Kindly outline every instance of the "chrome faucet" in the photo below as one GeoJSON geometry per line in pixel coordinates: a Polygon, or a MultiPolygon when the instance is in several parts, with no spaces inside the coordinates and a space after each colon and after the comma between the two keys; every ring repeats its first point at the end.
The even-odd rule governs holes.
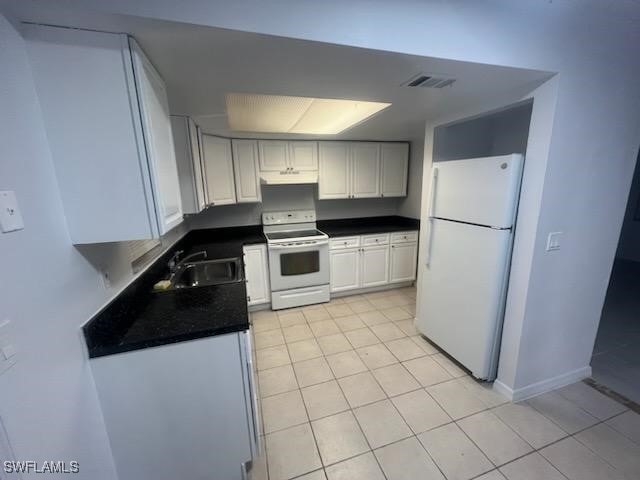
{"type": "Polygon", "coordinates": [[[198,256],[202,256],[203,260],[204,259],[208,258],[206,250],[202,250],[188,255],[179,262],[178,266],[187,262],[198,256]]]}
{"type": "Polygon", "coordinates": [[[176,251],[168,262],[168,266],[170,273],[174,273],[177,268],[178,264],[179,258],[184,252],[184,250],[179,250],[177,251],[176,251]]]}
{"type": "Polygon", "coordinates": [[[180,256],[184,253],[184,250],[180,250],[175,252],[171,258],[168,263],[168,267],[172,277],[176,272],[182,265],[195,258],[199,256],[206,260],[207,257],[207,253],[205,250],[192,253],[188,255],[181,260],[179,260],[180,256]]]}

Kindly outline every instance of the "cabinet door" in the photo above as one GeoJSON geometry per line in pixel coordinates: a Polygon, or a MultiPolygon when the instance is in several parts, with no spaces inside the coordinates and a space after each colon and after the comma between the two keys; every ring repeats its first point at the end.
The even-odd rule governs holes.
{"type": "Polygon", "coordinates": [[[381,197],[391,197],[406,196],[407,192],[407,183],[409,146],[405,143],[389,143],[381,145],[381,197]]]}
{"type": "Polygon", "coordinates": [[[232,141],[236,196],[238,203],[253,203],[261,201],[261,192],[258,168],[258,159],[257,142],[254,140],[234,140],[232,141]]]}
{"type": "Polygon", "coordinates": [[[408,243],[404,244],[400,244],[392,245],[391,249],[390,272],[390,283],[413,281],[416,277],[417,255],[417,243],[408,243]]]}
{"type": "Polygon", "coordinates": [[[198,127],[190,117],[188,120],[190,149],[192,153],[192,157],[195,183],[195,189],[198,208],[198,211],[201,211],[207,206],[206,189],[204,178],[200,139],[201,134],[198,127]]]}
{"type": "Polygon", "coordinates": [[[318,191],[320,200],[325,199],[342,199],[350,197],[350,186],[349,149],[347,142],[319,142],[319,181],[318,191]]]}
{"type": "Polygon", "coordinates": [[[286,171],[289,165],[288,158],[288,141],[272,140],[263,140],[258,141],[259,151],[259,159],[260,171],[268,172],[273,171],[277,172],[286,171]]]}
{"type": "Polygon", "coordinates": [[[236,204],[233,166],[232,162],[231,143],[229,139],[203,134],[202,140],[205,174],[207,186],[207,196],[210,205],[215,205],[236,204]]]}
{"type": "Polygon", "coordinates": [[[208,197],[208,188],[206,175],[204,155],[204,149],[202,139],[203,134],[199,126],[196,125],[195,133],[199,155],[199,164],[201,173],[202,181],[202,185],[203,191],[202,198],[204,203],[204,207],[210,204],[208,197]]]}
{"type": "Polygon", "coordinates": [[[153,190],[160,236],[182,222],[183,215],[180,189],[166,89],[163,80],[134,40],[130,38],[139,104],[142,116],[143,130],[153,190]]]}
{"type": "Polygon", "coordinates": [[[330,288],[331,292],[337,292],[346,290],[357,289],[360,285],[360,259],[361,253],[359,248],[336,250],[330,251],[330,288]]]}
{"type": "Polygon", "coordinates": [[[383,246],[366,247],[362,249],[362,278],[361,287],[370,287],[384,285],[389,282],[389,245],[383,246]]]}
{"type": "Polygon", "coordinates": [[[318,171],[318,146],[317,142],[311,141],[289,141],[289,166],[295,171],[318,171]]]}
{"type": "Polygon", "coordinates": [[[350,147],[350,157],[352,166],[351,187],[352,198],[372,198],[381,196],[380,187],[380,144],[376,143],[358,142],[353,142],[350,147]]]}
{"type": "Polygon", "coordinates": [[[239,333],[231,333],[91,359],[90,363],[119,480],[141,480],[209,479],[242,480],[240,465],[252,456],[250,431],[247,427],[251,419],[247,418],[247,386],[239,333]],[[179,455],[180,461],[176,461],[174,455],[179,455]]]}
{"type": "Polygon", "coordinates": [[[252,245],[243,248],[244,255],[245,275],[247,282],[247,300],[249,305],[254,305],[266,303],[270,301],[270,293],[267,250],[266,245],[252,245]]]}
{"type": "Polygon", "coordinates": [[[192,120],[188,117],[180,116],[171,116],[171,122],[180,186],[181,197],[183,210],[184,214],[194,214],[198,213],[204,209],[206,205],[204,194],[204,187],[200,157],[200,151],[196,127],[192,120]]]}

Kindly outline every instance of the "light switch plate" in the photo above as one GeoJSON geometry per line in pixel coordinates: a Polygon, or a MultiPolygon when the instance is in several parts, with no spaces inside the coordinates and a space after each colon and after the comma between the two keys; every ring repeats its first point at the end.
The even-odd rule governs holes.
{"type": "Polygon", "coordinates": [[[563,232],[552,232],[548,234],[547,244],[546,247],[546,251],[552,251],[559,250],[561,245],[560,239],[563,234],[563,232]]]}
{"type": "Polygon", "coordinates": [[[5,233],[23,229],[24,227],[22,217],[17,202],[14,191],[0,191],[0,226],[3,233],[5,233]]]}

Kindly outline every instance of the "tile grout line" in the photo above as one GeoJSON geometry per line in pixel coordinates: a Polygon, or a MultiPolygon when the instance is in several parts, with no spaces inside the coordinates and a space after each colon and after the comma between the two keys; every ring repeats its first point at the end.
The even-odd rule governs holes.
{"type": "MultiPolygon", "coordinates": [[[[363,437],[369,448],[369,449],[385,479],[385,480],[389,480],[382,467],[370,444],[358,419],[353,410],[355,410],[351,406],[342,386],[338,380],[337,384],[351,409],[351,413],[355,420],[363,437]]],[[[369,452],[364,453],[356,456],[363,455],[369,452]]],[[[387,393],[382,390],[385,395],[387,393]]],[[[376,381],[375,376],[373,381],[376,381]]],[[[376,402],[370,403],[372,404],[376,402]]],[[[355,458],[355,456],[351,458],[355,458]]],[[[360,372],[363,373],[365,372],[360,372]]],[[[346,460],[341,460],[344,461],[346,460]]]]}
{"type": "MultiPolygon", "coordinates": [[[[535,453],[539,454],[548,463],[564,477],[564,474],[558,470],[556,466],[548,460],[545,456],[540,453],[543,449],[547,448],[568,438],[572,438],[582,445],[595,455],[598,458],[615,470],[620,471],[618,468],[611,464],[605,459],[592,450],[575,436],[587,430],[603,423],[611,428],[626,439],[637,445],[637,443],[619,432],[608,425],[607,422],[627,412],[628,410],[618,413],[607,418],[602,420],[592,415],[581,407],[573,402],[569,399],[561,395],[561,397],[569,402],[577,408],[583,411],[592,417],[598,420],[597,422],[589,426],[579,430],[571,434],[567,432],[559,425],[541,411],[536,408],[533,405],[525,404],[530,408],[542,415],[552,423],[560,428],[565,434],[563,437],[539,448],[536,448],[532,445],[526,440],[522,437],[509,425],[494,413],[494,411],[504,405],[504,403],[499,405],[490,406],[481,398],[476,395],[473,391],[469,389],[466,385],[462,384],[462,387],[466,389],[469,393],[478,398],[480,402],[484,404],[486,408],[478,412],[473,413],[455,420],[451,419],[452,421],[447,423],[446,425],[453,423],[457,425],[459,421],[474,415],[484,412],[489,412],[493,414],[497,418],[500,423],[504,425],[510,430],[527,445],[533,450],[519,457],[513,459],[505,463],[498,466],[490,460],[488,461],[496,467],[491,471],[495,470],[500,471],[499,469],[503,467],[535,453]]],[[[372,449],[359,421],[355,415],[354,411],[355,409],[364,407],[378,402],[387,401],[391,402],[391,403],[402,419],[407,427],[406,421],[402,415],[398,410],[393,401],[393,397],[394,398],[410,393],[414,392],[421,389],[431,396],[426,389],[433,386],[451,381],[458,380],[465,377],[464,375],[462,376],[456,377],[449,372],[436,358],[432,359],[449,374],[452,378],[429,386],[427,387],[423,387],[420,382],[416,382],[421,386],[420,388],[392,396],[388,395],[386,391],[382,388],[385,398],[374,402],[370,402],[353,408],[347,399],[347,402],[349,409],[319,418],[314,420],[314,421],[329,417],[329,416],[350,411],[354,417],[365,440],[370,449],[369,452],[373,453],[374,457],[381,469],[381,466],[375,454],[375,451],[372,449]]],[[[364,373],[369,373],[374,379],[374,380],[379,387],[381,386],[377,379],[373,374],[374,370],[378,370],[387,366],[395,365],[395,362],[392,364],[380,367],[376,369],[371,369],[366,363],[367,370],[343,377],[337,378],[333,372],[334,378],[325,382],[320,382],[320,384],[327,383],[332,381],[336,381],[340,390],[345,398],[346,400],[346,396],[342,387],[338,381],[344,378],[347,378],[364,373]]],[[[421,434],[435,429],[443,426],[445,425],[440,425],[440,426],[424,431],[426,432],[414,433],[410,426],[409,430],[413,432],[413,435],[404,438],[394,442],[378,447],[378,449],[383,448],[389,445],[411,438],[415,437],[425,451],[427,450],[422,444],[417,437],[421,434]]],[[[307,416],[309,419],[309,425],[311,422],[306,404],[304,401],[304,397],[302,397],[302,389],[299,385],[299,383],[297,380],[297,374],[295,374],[295,368],[294,371],[294,375],[296,375],[296,381],[298,385],[298,389],[302,398],[303,398],[303,402],[307,416]]],[[[368,324],[364,324],[367,326],[361,328],[368,328],[381,342],[372,345],[380,345],[384,346],[388,350],[389,350],[385,342],[380,339],[371,328],[368,324]]],[[[331,466],[336,464],[356,457],[368,453],[368,452],[353,456],[330,465],[325,465],[321,457],[321,462],[324,466],[323,469],[326,473],[326,467],[331,466]]],[[[406,368],[401,360],[391,351],[390,352],[393,357],[397,359],[399,364],[401,364],[410,375],[414,380],[415,378],[406,368]]],[[[294,342],[287,342],[285,339],[285,343],[281,345],[284,345],[287,350],[288,355],[291,362],[292,368],[294,363],[299,363],[297,362],[293,362],[290,356],[288,345],[290,343],[296,343],[294,342]]],[[[362,362],[362,358],[357,350],[365,347],[360,347],[356,348],[347,337],[348,342],[351,344],[352,348],[351,350],[357,352],[356,353],[362,362]]],[[[474,441],[470,438],[468,436],[464,430],[460,429],[469,439],[476,448],[484,455],[483,450],[478,447],[474,441]]],[[[438,354],[440,352],[436,350],[436,353],[429,354],[425,352],[425,355],[415,358],[424,358],[424,356],[430,357],[438,354]]],[[[309,338],[316,341],[323,336],[329,336],[327,335],[317,336],[313,332],[313,338],[309,338]]],[[[339,326],[337,327],[342,331],[340,332],[343,336],[348,331],[358,330],[357,329],[347,330],[343,330],[339,326]]],[[[411,339],[412,336],[403,331],[404,336],[399,338],[407,338],[411,339]]],[[[440,408],[444,409],[440,403],[435,398],[431,397],[436,403],[440,408]]],[[[308,327],[310,328],[310,323],[308,319],[304,316],[304,312],[302,312],[304,318],[308,327]]],[[[440,471],[440,468],[435,461],[427,451],[428,455],[434,462],[440,471]]],[[[382,322],[387,323],[391,322],[395,324],[397,322],[386,317],[388,320],[388,322],[382,322]]],[[[322,351],[321,357],[326,360],[327,355],[322,351]]],[[[331,316],[330,320],[332,320],[335,324],[335,319],[341,317],[335,317],[331,316]]],[[[315,431],[314,434],[314,439],[316,442],[316,448],[320,451],[317,445],[317,441],[315,438],[315,431]]],[[[279,345],[275,345],[271,346],[265,347],[263,349],[277,346],[281,346],[279,345]]],[[[393,339],[388,341],[390,342],[397,339],[393,339]]],[[[480,476],[486,474],[484,473],[480,474],[480,476]]],[[[354,314],[359,316],[357,312],[354,314]]],[[[328,321],[329,319],[323,319],[328,321]]],[[[314,358],[320,358],[319,356],[314,358]]],[[[409,359],[405,361],[413,360],[409,359]]],[[[376,311],[380,311],[379,309],[376,311]]]]}

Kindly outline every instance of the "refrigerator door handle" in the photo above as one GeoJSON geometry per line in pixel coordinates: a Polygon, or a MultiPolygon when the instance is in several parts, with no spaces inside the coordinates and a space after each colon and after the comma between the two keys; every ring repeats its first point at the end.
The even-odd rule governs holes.
{"type": "Polygon", "coordinates": [[[429,208],[429,212],[428,216],[429,220],[433,219],[435,211],[435,206],[437,189],[438,181],[438,175],[439,169],[436,167],[433,168],[431,187],[431,196],[429,208]]]}
{"type": "Polygon", "coordinates": [[[431,259],[431,251],[434,220],[435,205],[437,188],[438,182],[438,168],[434,167],[432,176],[431,189],[431,199],[429,207],[429,214],[428,218],[429,222],[429,230],[427,238],[425,267],[426,265],[427,269],[430,265],[431,259]]]}

